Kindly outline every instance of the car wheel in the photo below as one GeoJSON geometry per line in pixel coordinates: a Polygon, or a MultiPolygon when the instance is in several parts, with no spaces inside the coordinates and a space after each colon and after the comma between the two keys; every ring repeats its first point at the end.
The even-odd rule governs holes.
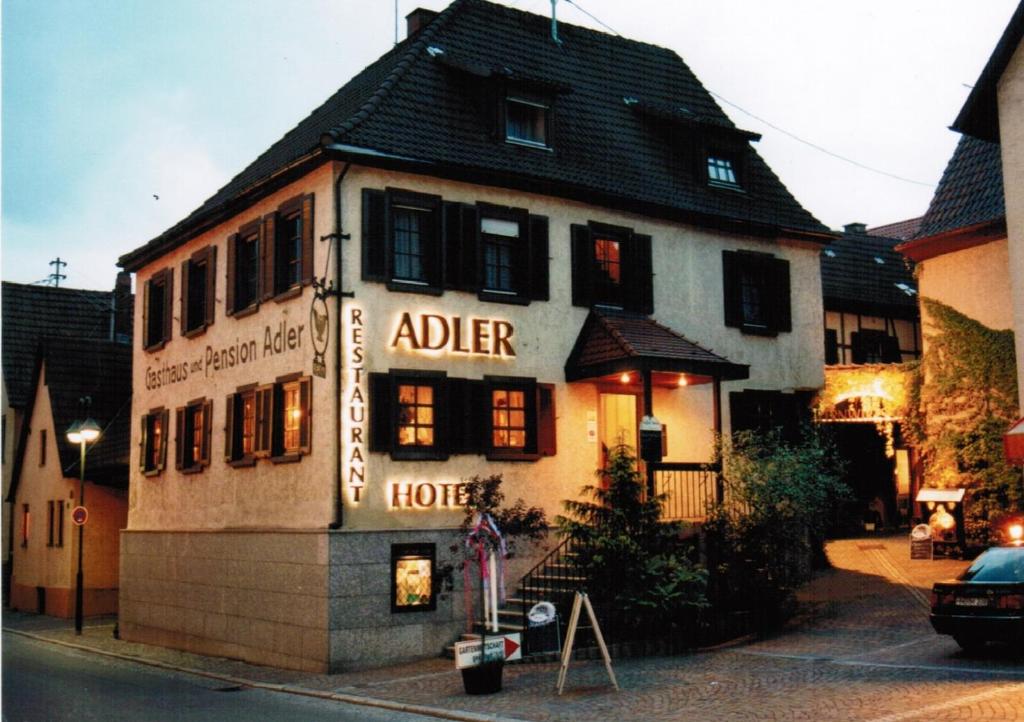
{"type": "Polygon", "coordinates": [[[987,641],[980,639],[961,635],[957,635],[953,637],[962,650],[969,652],[977,651],[985,647],[987,641]]]}

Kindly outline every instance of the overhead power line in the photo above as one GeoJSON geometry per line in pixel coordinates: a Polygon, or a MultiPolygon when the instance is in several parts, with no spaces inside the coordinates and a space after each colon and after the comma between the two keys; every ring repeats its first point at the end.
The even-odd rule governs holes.
{"type": "MultiPolygon", "coordinates": [[[[778,126],[734,103],[707,87],[708,92],[717,99],[778,132],[821,153],[855,166],[861,169],[903,182],[931,188],[937,187],[935,183],[919,181],[878,169],[832,151],[819,145],[806,140],[797,135],[778,126]]],[[[610,32],[616,35],[621,36],[616,30],[585,9],[575,0],[564,0],[568,3],[610,32]]]]}

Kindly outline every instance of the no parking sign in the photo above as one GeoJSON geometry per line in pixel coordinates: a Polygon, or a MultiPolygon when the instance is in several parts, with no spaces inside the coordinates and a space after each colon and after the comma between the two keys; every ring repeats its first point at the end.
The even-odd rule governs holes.
{"type": "Polygon", "coordinates": [[[76,526],[82,526],[88,521],[88,510],[83,506],[76,506],[71,513],[71,519],[76,526]]]}

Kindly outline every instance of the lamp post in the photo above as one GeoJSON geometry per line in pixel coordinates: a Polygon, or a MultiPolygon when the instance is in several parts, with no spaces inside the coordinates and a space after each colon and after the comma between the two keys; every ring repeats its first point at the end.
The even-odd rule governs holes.
{"type": "MultiPolygon", "coordinates": [[[[85,507],[84,493],[86,446],[99,438],[101,430],[97,422],[87,415],[84,421],[74,421],[65,434],[70,443],[80,445],[80,479],[78,505],[85,507]]],[[[78,524],[78,559],[76,579],[75,634],[81,636],[83,623],[83,540],[84,524],[78,524]]],[[[86,410],[91,401],[90,397],[82,397],[81,404],[86,410]]]]}

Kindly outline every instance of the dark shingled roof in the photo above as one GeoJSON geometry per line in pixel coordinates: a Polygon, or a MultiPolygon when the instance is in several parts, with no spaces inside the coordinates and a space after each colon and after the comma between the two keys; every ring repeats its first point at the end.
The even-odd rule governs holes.
{"type": "Polygon", "coordinates": [[[964,135],[960,140],[954,153],[945,170],[917,234],[919,238],[934,236],[943,233],[988,222],[998,221],[1005,218],[1000,145],[964,135]]]}
{"type": "Polygon", "coordinates": [[[902,284],[916,291],[917,287],[908,261],[893,248],[901,239],[861,233],[844,233],[842,237],[832,242],[821,254],[821,271],[824,309],[901,318],[917,318],[918,314],[916,295],[910,295],[896,285],[902,284]]]}
{"type": "Polygon", "coordinates": [[[868,229],[868,234],[875,236],[879,236],[889,238],[894,238],[903,241],[916,237],[924,216],[879,226],[868,229]]]}
{"type": "Polygon", "coordinates": [[[749,376],[749,366],[734,363],[694,343],[675,331],[645,316],[624,312],[594,309],[588,315],[566,364],[566,379],[570,381],[596,377],[627,370],[675,371],[711,376],[727,379],[743,379],[749,376]]]}
{"type": "Polygon", "coordinates": [[[1019,3],[1016,9],[965,103],[953,124],[952,129],[968,134],[980,139],[996,143],[1000,142],[998,110],[997,84],[1024,35],[1024,3],[1019,3]]]}
{"type": "Polygon", "coordinates": [[[120,264],[132,271],[254,200],[254,187],[290,165],[313,158],[326,147],[333,156],[431,174],[638,209],[646,213],[707,225],[737,226],[761,233],[804,233],[825,240],[830,232],[795,200],[747,141],[754,135],[737,129],[678,55],[670,50],[564,23],[559,25],[560,47],[550,39],[550,19],[479,0],[456,0],[421,30],[366,68],[183,221],[144,246],[122,256],[120,264]],[[551,152],[497,141],[486,95],[507,83],[555,95],[551,152]],[[694,142],[707,139],[713,149],[735,151],[741,158],[743,192],[708,187],[702,176],[702,159],[695,156],[694,142]]]}
{"type": "Polygon", "coordinates": [[[105,341],[110,340],[111,322],[111,303],[115,292],[19,284],[5,281],[2,285],[2,366],[10,406],[17,408],[24,408],[31,400],[34,364],[40,338],[49,337],[55,344],[61,340],[79,337],[105,341]]]}
{"type": "Polygon", "coordinates": [[[84,339],[50,339],[43,342],[41,357],[45,364],[46,378],[54,419],[54,432],[65,476],[75,477],[79,475],[79,446],[68,443],[65,430],[83,414],[79,401],[85,395],[92,399],[87,414],[97,421],[103,431],[101,437],[88,447],[86,469],[88,480],[127,487],[130,437],[132,369],[132,349],[130,345],[84,339]]]}

